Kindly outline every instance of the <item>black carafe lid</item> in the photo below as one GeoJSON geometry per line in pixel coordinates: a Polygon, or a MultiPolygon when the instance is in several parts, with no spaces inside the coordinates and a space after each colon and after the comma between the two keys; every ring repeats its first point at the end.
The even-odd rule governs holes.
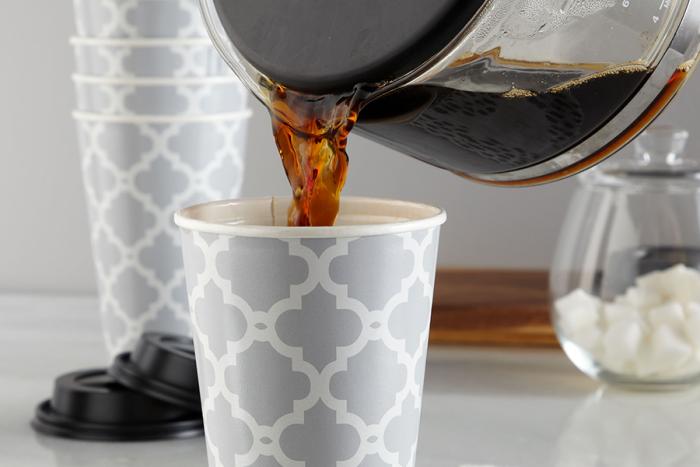
{"type": "Polygon", "coordinates": [[[83,440],[106,441],[143,441],[195,437],[203,434],[203,425],[201,414],[166,403],[127,388],[117,382],[103,369],[76,371],[62,376],[56,380],[52,399],[43,402],[37,407],[32,426],[38,432],[49,435],[83,440]]]}
{"type": "Polygon", "coordinates": [[[118,381],[129,388],[165,402],[193,411],[201,411],[198,382],[193,343],[191,339],[179,336],[149,333],[143,335],[137,344],[133,352],[122,354],[116,357],[109,373],[118,381]]]}
{"type": "Polygon", "coordinates": [[[445,48],[466,26],[486,0],[214,0],[216,11],[228,36],[244,58],[266,76],[293,89],[317,94],[348,91],[357,83],[376,83],[397,78],[415,69],[445,48]]]}

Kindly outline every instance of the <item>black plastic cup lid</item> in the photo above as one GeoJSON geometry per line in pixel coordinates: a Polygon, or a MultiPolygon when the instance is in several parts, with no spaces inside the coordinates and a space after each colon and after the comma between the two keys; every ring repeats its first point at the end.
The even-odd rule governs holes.
{"type": "Polygon", "coordinates": [[[171,439],[195,437],[203,435],[203,423],[200,414],[154,399],[146,395],[127,388],[120,384],[103,369],[73,372],[62,376],[56,380],[52,399],[43,402],[37,407],[32,426],[38,432],[49,435],[84,440],[107,441],[138,441],[171,439]]]}
{"type": "Polygon", "coordinates": [[[193,341],[185,337],[152,333],[148,333],[142,336],[132,353],[125,353],[116,357],[109,372],[117,381],[131,389],[168,403],[194,411],[201,411],[201,406],[193,341]]]}

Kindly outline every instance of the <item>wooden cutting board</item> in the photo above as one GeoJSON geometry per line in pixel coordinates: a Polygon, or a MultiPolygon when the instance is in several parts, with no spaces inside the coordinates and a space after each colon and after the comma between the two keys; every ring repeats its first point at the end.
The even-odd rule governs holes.
{"type": "Polygon", "coordinates": [[[550,301],[548,283],[548,273],[544,271],[518,270],[442,270],[437,273],[430,343],[440,345],[513,346],[553,347],[558,345],[549,317],[550,301]]]}

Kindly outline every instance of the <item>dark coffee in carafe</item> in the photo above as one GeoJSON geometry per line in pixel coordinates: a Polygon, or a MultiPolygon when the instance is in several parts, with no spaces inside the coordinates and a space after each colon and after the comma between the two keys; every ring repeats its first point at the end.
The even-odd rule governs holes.
{"type": "Polygon", "coordinates": [[[649,76],[650,70],[640,65],[631,64],[607,69],[539,93],[516,89],[503,93],[471,92],[443,86],[420,85],[403,87],[400,91],[377,99],[363,108],[358,122],[361,133],[369,136],[393,141],[395,149],[413,155],[431,164],[463,173],[478,174],[502,173],[520,169],[548,160],[570,149],[610,120],[628,101],[649,76]],[[432,158],[439,153],[440,159],[432,158]]]}
{"type": "MultiPolygon", "coordinates": [[[[363,134],[427,162],[463,174],[497,174],[517,170],[549,160],[569,150],[603,126],[623,108],[652,72],[639,64],[614,65],[575,65],[587,72],[560,81],[545,90],[512,89],[487,91],[426,83],[402,86],[397,92],[384,93],[381,84],[398,78],[439,54],[466,27],[485,1],[449,0],[362,0],[352,1],[302,0],[213,0],[224,28],[242,57],[266,77],[262,87],[268,91],[266,102],[272,117],[274,136],[295,198],[288,217],[290,226],[322,226],[334,224],[348,167],[347,138],[354,126],[363,134]]],[[[553,66],[545,63],[521,63],[524,73],[553,66]]],[[[474,57],[474,65],[495,63],[499,56],[474,57]]]]}

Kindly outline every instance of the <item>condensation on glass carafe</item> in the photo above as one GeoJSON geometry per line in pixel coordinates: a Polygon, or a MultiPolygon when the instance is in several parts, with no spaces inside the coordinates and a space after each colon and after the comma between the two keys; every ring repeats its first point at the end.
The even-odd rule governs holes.
{"type": "Polygon", "coordinates": [[[587,18],[616,5],[616,0],[520,0],[515,3],[511,17],[506,19],[509,28],[501,27],[501,32],[519,38],[530,38],[555,32],[561,27],[578,20],[587,18]]]}

